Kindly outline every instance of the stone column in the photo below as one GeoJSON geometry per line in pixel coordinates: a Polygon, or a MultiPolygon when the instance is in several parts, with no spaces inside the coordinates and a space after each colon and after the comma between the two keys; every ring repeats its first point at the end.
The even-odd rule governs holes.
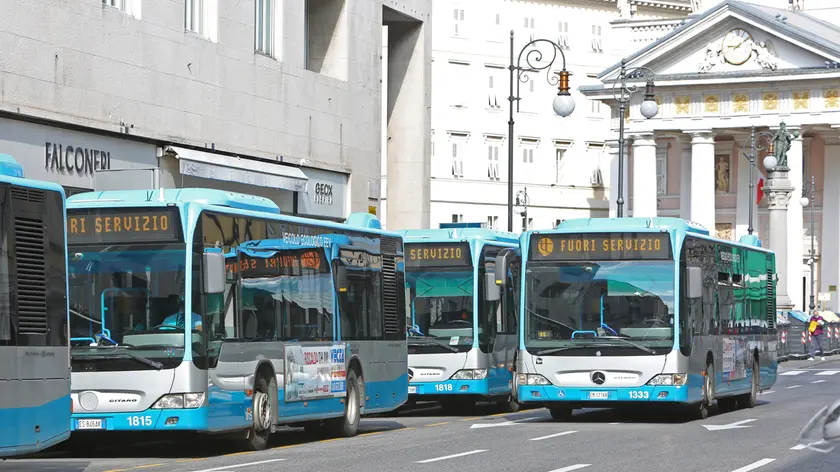
{"type": "Polygon", "coordinates": [[[680,218],[690,220],[691,218],[690,212],[691,192],[691,162],[692,152],[691,137],[688,135],[680,135],[678,139],[680,150],[680,218]]]}
{"type": "MultiPolygon", "coordinates": [[[[619,150],[618,139],[606,141],[610,158],[609,191],[609,216],[614,219],[617,214],[617,206],[616,202],[618,195],[618,178],[619,150]]],[[[624,215],[629,217],[629,180],[628,178],[629,170],[627,166],[629,152],[629,147],[627,144],[628,139],[625,139],[624,168],[624,181],[623,185],[624,199],[624,215]]]]}
{"type": "MultiPolygon", "coordinates": [[[[825,149],[824,154],[824,171],[823,210],[820,245],[820,263],[819,292],[829,292],[830,286],[837,287],[840,283],[840,185],[836,185],[840,178],[840,136],[824,136],[825,149]]],[[[829,310],[836,312],[840,307],[840,293],[836,292],[830,293],[831,298],[828,304],[829,310]]]]}
{"type": "Polygon", "coordinates": [[[656,143],[653,134],[634,135],[633,148],[633,217],[657,217],[656,143]]]}
{"type": "MultiPolygon", "coordinates": [[[[788,178],[793,188],[791,196],[791,202],[787,210],[787,234],[788,250],[787,255],[788,259],[787,266],[789,274],[786,278],[788,286],[787,293],[793,304],[795,310],[806,310],[807,306],[802,306],[803,294],[802,280],[804,253],[803,237],[804,231],[803,214],[804,210],[798,201],[802,195],[802,186],[804,181],[803,168],[804,161],[803,156],[803,140],[800,132],[799,137],[792,140],[787,154],[789,171],[788,178]]],[[[800,130],[793,126],[786,128],[790,134],[800,130]]]]}
{"type": "MultiPolygon", "coordinates": [[[[788,168],[779,168],[769,173],[769,177],[763,188],[764,193],[768,196],[769,205],[770,239],[770,249],[775,252],[776,260],[776,271],[779,277],[776,290],[777,308],[781,310],[791,310],[794,306],[788,291],[789,284],[788,249],[787,212],[793,188],[788,178],[788,168]]],[[[798,269],[795,273],[799,273],[798,269]]]]}
{"type": "Polygon", "coordinates": [[[709,130],[691,132],[691,185],[690,210],[691,220],[706,227],[711,235],[715,235],[715,190],[714,167],[714,134],[709,130]]]}

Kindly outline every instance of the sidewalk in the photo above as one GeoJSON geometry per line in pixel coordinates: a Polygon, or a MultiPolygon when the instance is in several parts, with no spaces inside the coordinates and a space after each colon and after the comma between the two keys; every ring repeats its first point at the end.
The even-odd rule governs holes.
{"type": "Polygon", "coordinates": [[[818,354],[814,361],[808,361],[807,358],[803,359],[789,360],[780,363],[779,368],[779,372],[794,370],[803,370],[823,366],[829,364],[835,364],[840,362],[840,356],[835,356],[827,355],[825,361],[821,361],[818,354]]]}

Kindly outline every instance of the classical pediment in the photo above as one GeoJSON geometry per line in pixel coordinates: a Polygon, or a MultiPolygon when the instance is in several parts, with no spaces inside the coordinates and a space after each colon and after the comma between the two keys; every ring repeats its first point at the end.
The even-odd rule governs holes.
{"type": "MultiPolygon", "coordinates": [[[[827,63],[840,62],[840,28],[800,12],[794,12],[758,6],[735,0],[727,0],[703,14],[691,19],[661,39],[628,57],[628,67],[646,66],[660,76],[681,76],[692,75],[696,77],[724,75],[758,75],[771,71],[794,71],[800,69],[825,69],[827,63]]],[[[608,81],[616,77],[619,67],[613,66],[600,74],[601,80],[608,81]]]]}

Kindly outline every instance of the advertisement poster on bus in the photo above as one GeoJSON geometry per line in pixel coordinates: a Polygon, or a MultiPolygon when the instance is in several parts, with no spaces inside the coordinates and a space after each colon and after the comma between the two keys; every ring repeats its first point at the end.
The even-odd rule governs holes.
{"type": "Polygon", "coordinates": [[[346,393],[345,353],[347,347],[343,344],[335,344],[331,346],[314,346],[286,345],[284,350],[285,368],[284,385],[286,402],[311,400],[321,398],[344,397],[346,393]]]}

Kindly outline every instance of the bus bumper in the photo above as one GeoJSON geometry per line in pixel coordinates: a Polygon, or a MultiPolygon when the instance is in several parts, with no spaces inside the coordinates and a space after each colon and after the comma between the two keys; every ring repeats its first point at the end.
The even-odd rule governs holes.
{"type": "Polygon", "coordinates": [[[408,389],[409,396],[414,398],[430,396],[451,395],[478,395],[485,396],[489,395],[489,384],[486,378],[481,380],[451,380],[440,382],[414,382],[409,384],[408,389]]]}
{"type": "Polygon", "coordinates": [[[566,402],[579,404],[586,403],[588,407],[595,407],[599,403],[609,404],[616,403],[690,403],[688,386],[650,386],[611,388],[574,388],[554,386],[525,386],[519,385],[518,398],[520,403],[566,402]]]}
{"type": "Polygon", "coordinates": [[[72,432],[81,431],[87,432],[104,431],[208,431],[208,407],[193,409],[151,409],[141,412],[119,413],[98,413],[72,414],[72,432]]]}

